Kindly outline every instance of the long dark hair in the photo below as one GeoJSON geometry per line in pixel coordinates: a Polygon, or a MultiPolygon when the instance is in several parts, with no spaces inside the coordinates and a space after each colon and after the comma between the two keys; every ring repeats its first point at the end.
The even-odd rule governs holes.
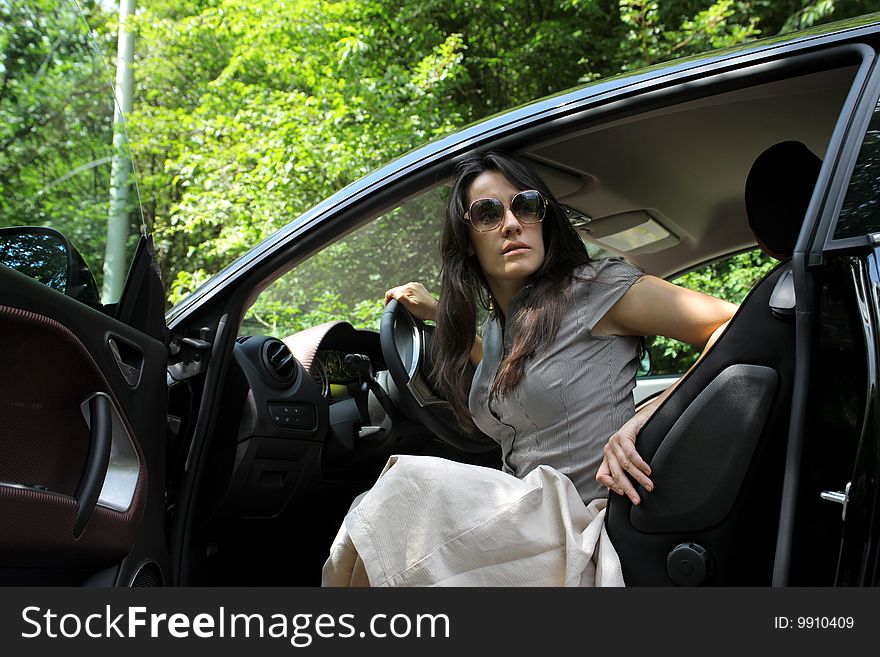
{"type": "Polygon", "coordinates": [[[467,403],[469,389],[474,370],[469,355],[477,327],[477,304],[493,312],[491,292],[476,256],[471,254],[470,228],[464,220],[467,204],[468,189],[476,177],[487,171],[499,172],[518,189],[534,189],[540,191],[549,202],[542,224],[545,260],[521,292],[517,311],[513,317],[504,318],[506,331],[512,331],[513,340],[510,352],[502,361],[490,393],[493,397],[504,397],[518,386],[522,379],[526,363],[555,339],[566,306],[566,294],[574,269],[590,260],[585,247],[557,201],[541,178],[523,162],[495,151],[474,155],[461,162],[456,169],[453,186],[447,203],[446,216],[441,236],[441,287],[436,319],[434,362],[431,378],[439,393],[451,403],[459,421],[466,429],[473,426],[467,403]]]}

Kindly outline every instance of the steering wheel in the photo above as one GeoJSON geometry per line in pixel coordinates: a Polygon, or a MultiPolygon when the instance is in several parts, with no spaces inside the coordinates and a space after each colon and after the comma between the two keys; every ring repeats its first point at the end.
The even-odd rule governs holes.
{"type": "Polygon", "coordinates": [[[386,306],[381,318],[380,329],[380,344],[385,362],[392,380],[399,393],[397,400],[405,414],[430,430],[442,441],[456,449],[471,453],[489,452],[497,447],[496,442],[477,429],[468,434],[458,425],[450,403],[434,394],[424,374],[429,356],[433,328],[410,314],[402,304],[392,299],[386,306]]]}

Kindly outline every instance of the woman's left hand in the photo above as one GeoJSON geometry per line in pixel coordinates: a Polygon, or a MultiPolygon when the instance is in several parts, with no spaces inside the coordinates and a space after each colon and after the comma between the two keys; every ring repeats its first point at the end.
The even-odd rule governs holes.
{"type": "Polygon", "coordinates": [[[596,476],[597,481],[611,490],[621,495],[626,495],[637,506],[640,502],[640,498],[626,474],[631,476],[649,492],[653,490],[653,483],[650,479],[651,469],[638,453],[635,447],[636,437],[655,409],[657,404],[650,404],[641,409],[614,434],[610,437],[604,449],[604,458],[596,476]]]}

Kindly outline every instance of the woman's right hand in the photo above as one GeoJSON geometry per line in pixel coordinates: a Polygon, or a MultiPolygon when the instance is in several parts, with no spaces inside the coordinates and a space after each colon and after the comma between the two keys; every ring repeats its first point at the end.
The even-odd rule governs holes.
{"type": "Polygon", "coordinates": [[[411,315],[421,320],[432,320],[436,319],[437,301],[420,282],[410,282],[402,285],[392,288],[385,292],[384,303],[386,304],[393,299],[404,305],[411,315]]]}
{"type": "Polygon", "coordinates": [[[596,476],[597,482],[620,495],[627,495],[634,505],[640,504],[640,497],[627,475],[631,476],[648,492],[653,491],[654,485],[650,478],[651,468],[639,454],[635,447],[638,434],[659,406],[660,402],[669,393],[665,393],[661,397],[645,404],[616,432],[610,437],[604,449],[604,457],[596,476]]]}

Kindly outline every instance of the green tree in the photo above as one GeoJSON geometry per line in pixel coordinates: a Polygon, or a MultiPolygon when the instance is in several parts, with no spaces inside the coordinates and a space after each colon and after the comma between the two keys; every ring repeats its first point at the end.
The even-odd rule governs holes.
{"type": "MultiPolygon", "coordinates": [[[[170,301],[175,302],[242,253],[328,195],[418,145],[488,115],[574,85],[673,58],[862,13],[873,8],[866,0],[561,0],[538,2],[524,0],[155,0],[142,4],[136,22],[135,110],[129,118],[146,219],[152,225],[170,301]]],[[[64,2],[0,0],[0,188],[0,225],[39,221],[66,230],[100,276],[105,221],[106,175],[101,178],[111,139],[109,94],[105,96],[105,119],[94,120],[84,93],[107,76],[85,62],[90,45],[64,2]],[[60,135],[81,136],[60,150],[47,147],[60,135]]],[[[349,262],[332,248],[314,262],[313,273],[337,281],[366,280],[376,262],[349,262]]],[[[420,231],[398,232],[393,221],[377,227],[367,239],[379,246],[393,241],[400,253],[414,253],[427,246],[420,231]]],[[[105,54],[114,52],[115,22],[102,1],[82,2],[105,54]]],[[[284,298],[317,309],[324,299],[299,299],[292,288],[284,298]]],[[[308,290],[309,274],[294,274],[292,284],[308,290]]],[[[427,226],[435,215],[410,217],[413,226],[427,226]]]]}
{"type": "Polygon", "coordinates": [[[506,108],[592,80],[673,58],[863,11],[869,3],[840,0],[817,2],[753,0],[565,0],[537,3],[520,0],[396,0],[355,2],[351,0],[190,0],[182,2],[153,2],[139,15],[138,108],[131,120],[148,214],[153,223],[172,302],[180,298],[214,272],[315,203],[379,165],[432,138],[506,108]]]}
{"type": "MultiPolygon", "coordinates": [[[[107,219],[109,191],[108,186],[112,140],[113,95],[102,54],[109,52],[113,43],[111,17],[98,2],[83,3],[84,15],[95,31],[91,33],[75,5],[51,0],[14,1],[0,0],[0,227],[23,224],[48,226],[61,230],[84,255],[100,282],[107,219]]],[[[132,211],[132,223],[140,224],[138,212],[132,211]]]]}
{"type": "MultiPolygon", "coordinates": [[[[760,279],[775,266],[776,261],[756,249],[705,265],[674,279],[675,284],[721,298],[736,304],[740,304],[755,284],[760,279]]],[[[699,356],[700,351],[692,346],[666,337],[658,336],[651,341],[649,349],[651,356],[651,374],[675,374],[685,372],[699,356]]]]}
{"type": "Polygon", "coordinates": [[[424,54],[411,68],[390,66],[364,44],[362,28],[351,20],[357,9],[357,2],[279,1],[251,2],[225,0],[188,5],[193,15],[142,13],[138,31],[142,42],[138,70],[143,99],[131,120],[136,147],[147,163],[143,178],[158,244],[170,284],[173,300],[315,203],[389,159],[460,124],[457,113],[442,111],[438,95],[455,74],[455,37],[424,54]],[[179,50],[203,54],[200,63],[186,62],[185,68],[171,70],[166,62],[179,50]]]}

